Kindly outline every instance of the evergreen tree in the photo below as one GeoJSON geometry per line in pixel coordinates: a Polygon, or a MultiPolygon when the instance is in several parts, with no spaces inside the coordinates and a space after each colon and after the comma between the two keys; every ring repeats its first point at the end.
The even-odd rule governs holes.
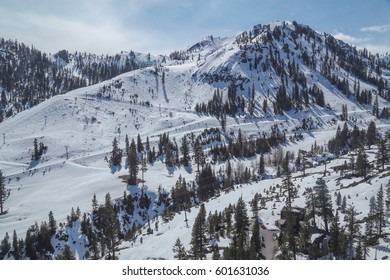
{"type": "Polygon", "coordinates": [[[58,255],[56,259],[59,260],[75,260],[75,258],[73,254],[70,249],[70,246],[67,244],[65,244],[63,250],[62,254],[58,255]]]}
{"type": "Polygon", "coordinates": [[[288,192],[287,193],[286,206],[288,207],[289,211],[291,211],[292,205],[293,189],[294,185],[291,180],[291,175],[292,174],[288,173],[284,176],[282,183],[283,185],[283,189],[288,192]]]}
{"type": "Polygon", "coordinates": [[[296,218],[293,214],[290,207],[287,211],[286,221],[287,225],[283,233],[283,238],[281,238],[282,244],[282,246],[285,246],[289,256],[291,251],[292,257],[295,261],[296,260],[297,248],[298,246],[297,241],[295,235],[296,231],[294,227],[296,223],[296,218]]]}
{"type": "Polygon", "coordinates": [[[217,243],[214,247],[213,245],[212,252],[212,259],[215,260],[219,260],[220,258],[220,256],[219,247],[217,243]]]}
{"type": "Polygon", "coordinates": [[[344,195],[342,199],[341,207],[340,210],[341,208],[341,213],[345,213],[347,206],[346,196],[344,195]]]}
{"type": "Polygon", "coordinates": [[[386,193],[386,200],[385,198],[386,210],[389,211],[390,211],[390,179],[388,183],[387,182],[386,193]]]}
{"type": "Polygon", "coordinates": [[[0,215],[4,214],[4,205],[6,198],[7,200],[8,194],[5,187],[5,178],[2,173],[2,170],[0,170],[0,215]]]}
{"type": "Polygon", "coordinates": [[[378,118],[379,118],[379,108],[378,95],[376,94],[374,103],[373,104],[373,110],[372,114],[378,118]]]}
{"type": "Polygon", "coordinates": [[[372,144],[373,145],[376,144],[377,140],[377,132],[376,125],[374,121],[371,121],[368,127],[367,132],[366,139],[369,150],[370,149],[372,144]]]}
{"type": "Polygon", "coordinates": [[[32,226],[27,230],[25,240],[25,256],[31,260],[35,260],[38,258],[37,255],[36,245],[37,239],[37,235],[38,225],[36,224],[32,226]]]}
{"type": "Polygon", "coordinates": [[[385,225],[385,212],[384,197],[383,186],[381,185],[379,190],[377,194],[377,198],[376,201],[377,205],[376,214],[376,224],[377,232],[379,236],[382,236],[383,232],[383,228],[385,225]]]}
{"type": "Polygon", "coordinates": [[[5,236],[1,243],[0,252],[0,260],[3,260],[9,253],[11,249],[11,245],[9,241],[9,238],[8,231],[5,235],[5,236]]]}
{"type": "Polygon", "coordinates": [[[314,188],[315,197],[314,195],[315,205],[315,207],[317,211],[317,214],[323,218],[326,232],[329,232],[328,223],[329,221],[332,217],[332,203],[331,196],[327,187],[325,180],[322,178],[318,178],[316,182],[316,186],[314,188]]]}
{"type": "Polygon", "coordinates": [[[119,222],[113,206],[111,202],[111,197],[108,192],[105,197],[105,203],[104,207],[99,207],[99,215],[101,218],[100,220],[101,224],[100,224],[103,235],[104,243],[107,248],[109,253],[108,259],[116,260],[116,256],[115,254],[118,249],[117,248],[120,240],[119,236],[120,232],[119,226],[119,222]]]}
{"type": "Polygon", "coordinates": [[[238,234],[242,232],[248,232],[249,220],[247,213],[246,205],[244,200],[243,199],[241,195],[236,205],[234,214],[235,224],[235,230],[237,233],[238,234]]]}
{"type": "Polygon", "coordinates": [[[137,175],[139,170],[138,163],[138,157],[136,147],[134,140],[133,138],[130,145],[128,160],[129,168],[129,182],[127,182],[131,185],[136,185],[137,181],[137,175]]]}
{"type": "Polygon", "coordinates": [[[116,166],[120,166],[121,165],[122,155],[122,150],[118,148],[118,143],[116,139],[117,138],[114,138],[112,146],[112,150],[111,155],[109,162],[110,167],[116,166]]]}
{"type": "Polygon", "coordinates": [[[130,149],[130,145],[128,136],[126,133],[125,138],[125,149],[126,157],[128,157],[130,149]]]}
{"type": "Polygon", "coordinates": [[[92,206],[93,214],[96,214],[98,210],[99,206],[98,202],[96,198],[96,194],[94,194],[93,197],[92,202],[92,206]]]}
{"type": "Polygon", "coordinates": [[[313,220],[312,226],[316,227],[316,218],[315,220],[316,212],[316,207],[315,194],[312,188],[306,188],[305,193],[305,206],[307,213],[310,213],[307,216],[308,219],[312,218],[313,220]]]}
{"type": "Polygon", "coordinates": [[[150,145],[149,136],[147,136],[146,141],[145,148],[148,153],[150,150],[150,145]]]}
{"type": "Polygon", "coordinates": [[[234,243],[235,248],[233,248],[236,253],[235,255],[235,259],[248,259],[249,255],[249,251],[248,242],[249,238],[248,234],[249,224],[249,218],[247,214],[247,211],[245,202],[241,196],[238,200],[235,209],[234,214],[234,218],[235,222],[234,227],[235,237],[236,239],[234,243]]]}
{"type": "Polygon", "coordinates": [[[12,249],[12,253],[14,257],[15,260],[17,260],[21,259],[21,252],[20,250],[18,241],[17,236],[16,230],[14,230],[13,233],[12,249]]]}
{"type": "Polygon", "coordinates": [[[342,247],[340,245],[342,231],[340,227],[340,223],[339,214],[337,210],[336,209],[336,214],[335,214],[333,219],[332,220],[330,230],[330,250],[335,258],[336,259],[338,259],[341,254],[342,247]]]}
{"type": "Polygon", "coordinates": [[[303,254],[307,254],[309,253],[310,241],[311,235],[309,222],[307,218],[305,218],[305,219],[301,224],[299,232],[298,241],[298,246],[301,252],[305,253],[303,254]]]}
{"type": "Polygon", "coordinates": [[[262,107],[264,114],[266,114],[268,108],[267,99],[265,99],[264,98],[262,107]]]}
{"type": "Polygon", "coordinates": [[[189,166],[190,164],[190,159],[191,161],[189,154],[189,147],[187,142],[187,138],[185,134],[182,139],[182,145],[181,149],[182,155],[182,160],[181,160],[184,166],[189,166]]]}
{"type": "Polygon", "coordinates": [[[336,200],[336,204],[339,210],[340,206],[341,208],[342,199],[340,191],[338,192],[337,193],[336,200]]]}
{"type": "Polygon", "coordinates": [[[375,225],[377,206],[375,197],[371,197],[369,204],[369,211],[365,225],[366,244],[374,245],[375,244],[377,240],[377,236],[375,234],[375,225]]]}
{"type": "Polygon", "coordinates": [[[49,226],[50,234],[53,235],[55,234],[57,228],[56,219],[55,221],[53,213],[51,210],[49,213],[49,226]]]}
{"type": "Polygon", "coordinates": [[[260,156],[259,168],[258,173],[259,175],[263,175],[265,172],[265,165],[264,156],[262,152],[260,156]]]}
{"type": "Polygon", "coordinates": [[[356,248],[355,259],[358,260],[363,260],[363,244],[361,235],[359,235],[358,240],[358,244],[356,248]]]}
{"type": "Polygon", "coordinates": [[[207,229],[206,220],[206,212],[204,204],[201,204],[200,207],[199,212],[195,220],[192,231],[191,240],[191,248],[190,252],[193,259],[203,259],[206,257],[207,249],[207,242],[206,233],[207,229]]]}
{"type": "Polygon", "coordinates": [[[349,260],[354,258],[353,251],[353,247],[355,240],[355,238],[359,235],[360,229],[360,225],[357,220],[357,216],[358,214],[354,206],[349,206],[346,212],[345,220],[346,220],[347,241],[348,247],[348,256],[349,260]]]}
{"type": "Polygon", "coordinates": [[[386,140],[382,139],[381,139],[378,146],[378,151],[376,154],[376,162],[378,171],[384,171],[385,169],[385,163],[386,165],[389,161],[389,153],[388,148],[386,142],[386,140]]]}
{"type": "Polygon", "coordinates": [[[197,165],[197,172],[199,172],[199,167],[201,166],[203,167],[205,160],[205,156],[203,152],[203,148],[201,142],[197,139],[195,140],[194,153],[194,158],[195,162],[197,165]]]}
{"type": "Polygon", "coordinates": [[[366,178],[369,166],[367,155],[364,150],[365,149],[360,149],[360,150],[356,159],[356,165],[355,163],[356,173],[354,173],[358,176],[362,176],[365,178],[366,178]]]}
{"type": "Polygon", "coordinates": [[[39,149],[38,146],[38,142],[37,138],[34,138],[33,147],[33,153],[32,160],[35,160],[36,161],[40,159],[39,149]]]}
{"type": "Polygon", "coordinates": [[[187,254],[184,246],[180,239],[181,238],[177,238],[177,239],[173,247],[174,258],[178,260],[186,260],[187,258],[187,254]]]}
{"type": "Polygon", "coordinates": [[[140,135],[141,134],[138,134],[137,139],[137,152],[140,153],[144,151],[144,149],[140,135]]]}
{"type": "Polygon", "coordinates": [[[259,259],[261,255],[261,248],[260,229],[260,225],[258,221],[258,219],[257,217],[253,225],[252,235],[250,241],[249,255],[249,259],[259,259]]]}

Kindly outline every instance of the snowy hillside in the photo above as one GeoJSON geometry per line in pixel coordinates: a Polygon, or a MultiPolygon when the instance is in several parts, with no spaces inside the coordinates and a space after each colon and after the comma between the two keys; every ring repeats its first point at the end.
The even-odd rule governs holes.
{"type": "MultiPolygon", "coordinates": [[[[0,216],[0,237],[8,233],[11,244],[14,229],[19,238],[24,238],[30,226],[46,221],[51,210],[57,222],[56,235],[50,241],[55,251],[45,255],[52,259],[63,252],[64,244],[68,244],[73,255],[85,259],[89,240],[81,231],[81,217],[74,219],[74,227],[69,227],[72,206],[87,214],[92,223],[92,199],[95,193],[98,202],[103,205],[108,192],[111,196],[124,236],[136,222],[140,227],[131,239],[118,238],[119,259],[175,258],[171,248],[179,237],[186,249],[190,248],[192,228],[199,211],[199,203],[203,201],[207,213],[219,212],[243,198],[251,217],[250,202],[257,192],[268,198],[258,213],[267,229],[279,232],[275,224],[287,202],[282,190],[284,176],[273,159],[277,153],[291,152],[294,156],[286,164],[297,192],[292,202],[293,206],[305,207],[305,189],[315,185],[317,179],[323,175],[332,197],[333,209],[337,209],[336,195],[340,192],[358,212],[357,219],[361,221],[368,215],[370,198],[377,195],[380,186],[386,187],[389,180],[387,171],[376,171],[376,157],[380,137],[388,141],[387,134],[390,123],[383,114],[390,105],[388,99],[388,64],[380,74],[371,68],[375,58],[359,53],[348,45],[295,23],[276,22],[263,26],[259,25],[250,30],[232,38],[207,37],[185,50],[176,52],[169,57],[161,57],[156,65],[128,72],[103,82],[55,96],[0,123],[0,168],[5,178],[5,187],[10,196],[4,201],[6,213],[0,216]],[[174,156],[183,157],[182,147],[184,136],[190,142],[190,163],[188,167],[178,161],[170,166],[166,150],[147,163],[143,184],[139,170],[137,187],[126,183],[129,175],[128,163],[124,154],[120,166],[109,166],[114,137],[125,151],[126,136],[137,141],[138,135],[145,146],[147,137],[151,146],[158,150],[163,134],[169,135],[174,156]],[[162,193],[169,193],[181,177],[196,188],[200,184],[195,157],[196,139],[204,140],[202,148],[206,157],[205,164],[210,164],[221,189],[206,199],[193,197],[189,211],[178,211],[171,220],[162,217],[173,202],[163,203],[156,198],[162,193]],[[326,153],[328,143],[345,124],[351,133],[354,127],[360,130],[367,130],[373,121],[377,128],[375,142],[364,148],[372,165],[366,177],[341,175],[338,167],[351,160],[353,151],[332,155],[326,153]],[[259,143],[266,138],[269,144],[273,135],[282,141],[263,154],[266,160],[264,173],[258,172],[261,153],[252,154],[239,151],[241,156],[228,156],[235,171],[248,168],[251,179],[240,181],[237,176],[231,189],[227,193],[222,186],[226,178],[227,160],[213,158],[213,148],[231,145],[239,141],[241,133],[245,140],[259,143]],[[126,224],[123,201],[124,193],[136,196],[134,210],[126,224]],[[47,147],[39,159],[33,160],[35,139],[47,147]],[[302,151],[306,151],[308,164],[304,172],[296,162],[302,151]],[[150,199],[150,208],[143,208],[139,203],[145,193],[150,199]],[[355,63],[365,64],[366,74],[355,68],[355,63]],[[213,132],[221,137],[206,142],[213,132]],[[328,162],[324,165],[323,156],[328,154],[328,162]],[[375,105],[379,113],[375,115],[375,105]]],[[[73,68],[76,58],[62,51],[53,59],[64,67],[73,68]]],[[[378,258],[389,256],[389,240],[383,235],[378,246],[378,258]]],[[[218,241],[220,249],[229,246],[232,239],[226,236],[218,241]]],[[[150,152],[145,150],[137,154],[140,160],[150,152]]],[[[319,219],[317,226],[324,230],[324,223],[319,219]]],[[[387,222],[383,232],[389,233],[389,226],[387,222]]],[[[375,258],[372,245],[369,258],[375,258]]],[[[342,225],[346,212],[340,214],[342,225]]],[[[11,253],[4,258],[13,258],[11,253]]]]}

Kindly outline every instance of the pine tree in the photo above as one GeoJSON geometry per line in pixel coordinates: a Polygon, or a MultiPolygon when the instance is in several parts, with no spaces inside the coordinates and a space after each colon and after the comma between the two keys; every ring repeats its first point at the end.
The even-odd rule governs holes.
{"type": "Polygon", "coordinates": [[[381,139],[378,146],[378,151],[376,154],[376,163],[378,171],[382,171],[382,173],[385,169],[385,163],[386,165],[389,161],[389,153],[387,145],[385,139],[381,139]]]}
{"type": "Polygon", "coordinates": [[[342,199],[341,207],[340,210],[341,208],[341,213],[345,213],[347,207],[347,203],[346,199],[347,199],[345,195],[344,195],[342,199]]]}
{"type": "Polygon", "coordinates": [[[360,225],[357,221],[357,216],[358,214],[354,206],[349,206],[347,210],[345,218],[346,222],[347,239],[348,249],[348,256],[349,260],[354,258],[353,253],[353,247],[355,240],[355,239],[358,235],[360,231],[360,225]]]}
{"type": "Polygon", "coordinates": [[[373,104],[373,110],[372,114],[378,118],[379,118],[379,108],[378,95],[376,95],[375,98],[375,100],[373,104]]]}
{"type": "Polygon", "coordinates": [[[315,217],[316,215],[316,211],[315,194],[312,188],[306,188],[305,193],[305,206],[307,213],[310,213],[307,216],[308,219],[313,218],[312,226],[315,227],[316,227],[316,221],[315,217]]]}
{"type": "Polygon", "coordinates": [[[119,243],[119,235],[120,231],[119,226],[119,222],[113,206],[111,202],[111,198],[110,193],[107,193],[105,197],[105,203],[104,207],[99,208],[100,215],[101,219],[101,228],[103,235],[104,243],[107,248],[109,253],[108,259],[116,260],[116,255],[117,247],[119,243]]]}
{"type": "Polygon", "coordinates": [[[296,231],[294,227],[296,223],[296,218],[293,214],[290,207],[288,202],[286,202],[288,210],[287,209],[286,222],[287,226],[286,227],[283,231],[279,239],[282,254],[284,254],[283,259],[291,259],[291,256],[295,261],[296,259],[297,250],[298,244],[295,235],[296,231]]]}
{"type": "Polygon", "coordinates": [[[265,172],[265,165],[264,156],[262,152],[260,156],[259,168],[258,173],[259,175],[263,175],[265,172]]]}
{"type": "Polygon", "coordinates": [[[55,221],[53,213],[51,210],[49,213],[49,226],[50,234],[53,235],[55,234],[57,228],[56,219],[55,221]]]}
{"type": "Polygon", "coordinates": [[[133,138],[130,145],[129,153],[129,157],[128,161],[129,167],[129,182],[127,182],[131,185],[136,185],[137,183],[137,176],[139,168],[138,165],[138,157],[136,147],[134,140],[133,138]]]}
{"type": "Polygon", "coordinates": [[[236,205],[234,214],[235,224],[235,230],[238,235],[242,232],[248,232],[249,220],[247,213],[246,205],[244,200],[243,199],[241,195],[236,205]]]}
{"type": "Polygon", "coordinates": [[[249,225],[249,218],[247,214],[247,211],[245,202],[241,196],[238,201],[235,208],[234,215],[235,224],[234,225],[234,230],[236,238],[235,246],[236,255],[236,259],[248,259],[249,255],[248,239],[249,239],[248,233],[249,225]]]}
{"type": "Polygon", "coordinates": [[[21,254],[18,241],[17,236],[16,230],[14,230],[13,234],[12,249],[12,253],[13,255],[15,260],[17,260],[21,259],[21,254]]]}
{"type": "Polygon", "coordinates": [[[382,236],[383,230],[384,225],[385,227],[385,212],[384,197],[383,186],[381,185],[379,190],[377,194],[377,198],[376,201],[377,205],[376,214],[376,224],[377,232],[379,236],[382,236]]]}
{"type": "Polygon", "coordinates": [[[191,161],[189,154],[189,147],[187,142],[187,138],[185,134],[182,139],[182,145],[181,149],[182,155],[182,160],[181,160],[184,166],[189,166],[190,164],[190,159],[191,161]]]}
{"type": "Polygon", "coordinates": [[[389,213],[390,209],[390,179],[388,183],[387,182],[386,193],[386,200],[385,198],[386,209],[389,213]]]}
{"type": "Polygon", "coordinates": [[[5,188],[5,178],[2,173],[2,170],[0,170],[0,215],[4,214],[4,205],[5,201],[8,196],[7,192],[5,188]]]}
{"type": "Polygon", "coordinates": [[[372,245],[376,244],[377,237],[375,234],[375,223],[377,207],[376,201],[375,197],[371,197],[369,204],[369,211],[365,225],[365,229],[366,243],[372,245]]]}
{"type": "Polygon", "coordinates": [[[70,246],[67,244],[65,244],[64,247],[62,254],[58,255],[56,259],[59,260],[75,260],[75,256],[74,258],[72,251],[71,253],[70,246]]]}
{"type": "Polygon", "coordinates": [[[358,260],[363,260],[363,244],[361,235],[359,235],[358,240],[358,244],[356,248],[355,259],[358,260]]]}
{"type": "Polygon", "coordinates": [[[291,175],[292,174],[288,173],[284,176],[282,183],[283,185],[283,189],[287,191],[287,194],[286,205],[288,208],[289,212],[291,212],[292,205],[293,189],[294,185],[291,180],[291,175]]]}
{"type": "Polygon", "coordinates": [[[187,254],[184,246],[180,239],[181,238],[177,238],[177,239],[172,249],[172,250],[174,254],[174,258],[178,260],[186,260],[187,258],[187,254]]]}
{"type": "Polygon", "coordinates": [[[130,149],[130,145],[128,136],[126,133],[125,138],[125,149],[126,157],[128,157],[130,149]]]}
{"type": "Polygon", "coordinates": [[[213,246],[212,251],[212,260],[218,260],[220,259],[220,255],[218,243],[217,244],[213,246]]]}
{"type": "Polygon", "coordinates": [[[362,176],[365,178],[366,178],[368,171],[369,165],[367,157],[367,155],[364,150],[365,149],[360,149],[360,150],[356,159],[356,163],[355,165],[356,169],[356,173],[354,173],[358,176],[362,176]]]}
{"type": "Polygon", "coordinates": [[[330,250],[335,258],[336,259],[338,259],[341,254],[342,249],[340,245],[341,237],[341,232],[339,215],[337,209],[333,219],[332,220],[330,230],[330,250]]]}
{"type": "Polygon", "coordinates": [[[34,138],[33,147],[33,153],[32,160],[35,160],[36,161],[40,159],[39,149],[38,145],[38,141],[37,138],[34,138]]]}
{"type": "Polygon", "coordinates": [[[121,164],[122,154],[122,150],[118,148],[118,143],[115,137],[112,144],[112,149],[111,156],[109,161],[110,167],[116,166],[120,166],[121,164]]]}
{"type": "Polygon", "coordinates": [[[253,214],[254,217],[257,217],[258,216],[259,208],[259,195],[260,194],[256,193],[253,198],[250,202],[251,210],[253,214]]]}
{"type": "Polygon", "coordinates": [[[0,260],[3,260],[9,253],[11,249],[11,245],[9,241],[9,238],[8,231],[5,235],[5,236],[1,243],[0,248],[0,260]]]}
{"type": "Polygon", "coordinates": [[[191,248],[190,252],[193,259],[203,259],[206,257],[207,249],[207,242],[206,233],[207,229],[206,220],[206,212],[204,204],[201,204],[200,207],[199,212],[195,220],[192,231],[191,240],[191,248]]]}
{"type": "Polygon", "coordinates": [[[261,248],[260,229],[260,225],[258,221],[258,219],[257,217],[253,225],[252,235],[250,240],[249,255],[249,259],[259,259],[261,255],[261,248]]]}
{"type": "Polygon", "coordinates": [[[366,139],[369,150],[370,149],[372,144],[373,145],[376,144],[377,140],[377,132],[376,125],[374,121],[371,121],[368,127],[367,132],[366,139]]]}
{"type": "Polygon", "coordinates": [[[194,158],[195,162],[197,165],[197,172],[201,171],[199,169],[200,166],[204,167],[203,166],[205,161],[205,157],[203,152],[203,148],[201,142],[197,139],[195,140],[194,153],[194,158]]]}
{"type": "Polygon", "coordinates": [[[326,232],[329,232],[328,223],[329,221],[332,217],[332,203],[331,196],[327,187],[325,180],[322,178],[318,178],[316,182],[316,186],[314,188],[315,197],[314,195],[315,205],[315,207],[317,211],[317,214],[323,218],[326,232]]]}
{"type": "Polygon", "coordinates": [[[267,99],[265,99],[264,98],[262,107],[264,114],[266,114],[268,108],[267,99]]]}
{"type": "Polygon", "coordinates": [[[309,222],[307,218],[305,218],[305,219],[301,224],[299,232],[298,241],[298,246],[301,252],[305,253],[303,254],[308,254],[309,250],[310,241],[311,235],[309,222]]]}
{"type": "Polygon", "coordinates": [[[144,151],[144,149],[140,135],[141,134],[138,134],[137,139],[137,152],[140,153],[144,151]]]}
{"type": "Polygon", "coordinates": [[[336,204],[339,209],[341,207],[342,199],[340,191],[338,193],[337,191],[336,204]]]}

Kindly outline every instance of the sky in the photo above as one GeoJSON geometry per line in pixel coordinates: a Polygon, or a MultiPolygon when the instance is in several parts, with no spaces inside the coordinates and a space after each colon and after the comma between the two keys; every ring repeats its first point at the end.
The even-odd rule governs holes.
{"type": "Polygon", "coordinates": [[[17,40],[47,53],[54,53],[63,49],[70,51],[83,51],[99,54],[113,54],[128,50],[156,55],[169,53],[175,50],[181,50],[209,35],[224,37],[234,36],[259,24],[267,24],[276,20],[296,21],[309,26],[318,31],[334,35],[337,38],[361,48],[366,47],[370,52],[383,54],[390,51],[390,0],[330,0],[326,1],[298,0],[172,0],[65,0],[23,0],[0,0],[0,37],[7,39],[17,40]]]}

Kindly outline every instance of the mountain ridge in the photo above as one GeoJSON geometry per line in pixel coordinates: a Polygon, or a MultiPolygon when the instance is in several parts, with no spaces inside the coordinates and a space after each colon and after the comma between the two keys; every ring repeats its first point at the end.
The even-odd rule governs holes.
{"type": "MultiPolygon", "coordinates": [[[[313,162],[309,170],[312,175],[302,180],[305,187],[313,185],[318,174],[324,174],[322,162],[330,159],[329,166],[334,168],[328,178],[332,193],[375,195],[381,185],[388,180],[384,172],[374,173],[372,187],[360,176],[343,178],[335,170],[352,157],[343,151],[353,151],[349,147],[326,144],[335,137],[339,137],[343,126],[349,129],[348,135],[353,135],[352,131],[368,130],[373,121],[377,124],[377,136],[386,139],[389,126],[385,109],[389,107],[387,78],[380,73],[389,66],[376,64],[379,59],[302,25],[279,22],[268,26],[260,26],[230,38],[207,37],[183,51],[173,52],[171,56],[158,58],[158,63],[127,72],[87,87],[82,87],[48,99],[7,119],[0,124],[0,135],[4,135],[4,142],[0,149],[0,167],[7,179],[6,188],[11,192],[5,203],[9,211],[1,217],[0,234],[11,233],[14,228],[23,236],[28,232],[38,235],[40,229],[30,226],[45,220],[51,210],[62,225],[50,239],[53,249],[47,257],[52,258],[62,255],[65,243],[83,259],[92,247],[84,246],[94,236],[80,231],[82,217],[72,214],[68,215],[72,207],[88,214],[86,219],[93,224],[98,212],[91,211],[91,198],[96,195],[98,201],[105,201],[105,194],[109,192],[119,220],[123,223],[120,233],[132,235],[133,239],[123,241],[122,255],[131,258],[163,257],[172,258],[172,240],[161,242],[159,232],[150,233],[151,227],[145,217],[156,213],[156,222],[163,227],[166,236],[171,226],[179,229],[187,247],[190,242],[190,230],[179,222],[184,212],[177,213],[172,224],[164,212],[176,197],[170,190],[177,187],[179,178],[184,178],[199,195],[192,194],[192,213],[188,217],[193,222],[200,202],[204,203],[213,210],[221,210],[229,203],[235,203],[241,192],[248,203],[256,191],[264,192],[282,182],[280,176],[284,168],[293,172],[295,184],[299,184],[302,168],[295,160],[304,151],[315,154],[309,158],[313,162]],[[138,186],[127,184],[129,160],[121,159],[118,166],[111,166],[111,156],[115,140],[126,157],[126,135],[129,141],[139,139],[144,148],[139,150],[138,157],[149,157],[144,179],[138,174],[138,186]],[[214,188],[199,179],[200,173],[208,174],[207,164],[199,173],[195,155],[198,141],[206,157],[206,162],[221,184],[214,188]],[[233,165],[234,173],[245,173],[242,177],[234,174],[233,187],[219,207],[217,202],[224,197],[228,161],[233,165]],[[149,247],[148,255],[140,253],[142,240],[153,239],[165,245],[155,256],[149,247]],[[47,147],[39,160],[34,160],[34,138],[47,147]],[[248,181],[248,173],[257,173],[260,157],[265,154],[268,158],[265,169],[248,181]],[[190,164],[185,166],[181,147],[187,140],[190,147],[190,164]],[[336,184],[339,176],[345,185],[352,185],[355,177],[362,181],[350,192],[336,184]],[[130,193],[135,203],[132,215],[123,210],[130,193]],[[136,220],[143,234],[133,235],[132,230],[136,220]],[[144,194],[150,197],[150,208],[145,207],[144,194]],[[280,156],[288,163],[275,164],[280,156]],[[333,158],[341,151],[344,158],[333,158]],[[324,152],[333,147],[332,156],[324,152]],[[153,158],[152,147],[157,151],[153,158]]],[[[264,220],[271,229],[283,203],[279,201],[274,211],[264,211],[264,220]]],[[[303,205],[303,190],[299,190],[296,205],[303,205]]],[[[375,150],[365,147],[369,157],[373,163],[375,150]]],[[[104,238],[96,223],[94,233],[96,238],[104,238]]],[[[361,219],[368,214],[368,207],[362,207],[361,219]]],[[[68,55],[61,53],[61,63],[65,65],[68,55]]],[[[354,202],[364,205],[365,200],[362,196],[354,202]]],[[[227,247],[230,241],[226,237],[221,243],[227,247]]]]}

